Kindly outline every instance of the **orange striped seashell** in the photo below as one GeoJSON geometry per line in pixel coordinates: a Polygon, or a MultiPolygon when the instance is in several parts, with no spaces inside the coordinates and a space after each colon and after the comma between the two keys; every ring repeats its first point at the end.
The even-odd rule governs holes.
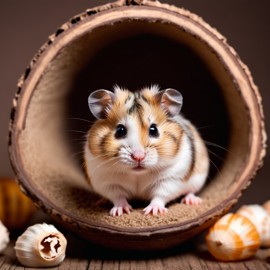
{"type": "Polygon", "coordinates": [[[254,205],[256,204],[252,205],[245,205],[240,208],[237,212],[237,214],[244,216],[250,220],[256,227],[259,233],[261,241],[261,246],[266,247],[270,247],[270,217],[266,209],[260,205],[254,205]]]}
{"type": "Polygon", "coordinates": [[[0,178],[0,219],[3,223],[10,231],[20,229],[25,229],[25,228],[36,209],[33,203],[27,196],[23,194],[15,180],[8,178],[0,178]]]}
{"type": "Polygon", "coordinates": [[[250,220],[243,216],[236,214],[229,213],[217,221],[210,229],[206,237],[206,241],[209,252],[217,259],[223,261],[236,261],[246,259],[252,256],[256,253],[260,246],[260,237],[258,232],[254,224],[250,220]]]}
{"type": "Polygon", "coordinates": [[[265,202],[262,206],[270,216],[270,200],[269,200],[265,202]]]}

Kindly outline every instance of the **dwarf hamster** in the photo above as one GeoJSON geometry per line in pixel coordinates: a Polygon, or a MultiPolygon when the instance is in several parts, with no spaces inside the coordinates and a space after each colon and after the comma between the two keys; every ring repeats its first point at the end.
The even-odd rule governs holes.
{"type": "Polygon", "coordinates": [[[128,201],[134,198],[145,200],[151,203],[143,210],[145,214],[162,214],[167,212],[166,204],[179,197],[185,195],[182,202],[187,204],[194,205],[200,204],[202,200],[194,194],[203,187],[207,177],[209,166],[209,159],[206,147],[196,128],[180,114],[183,101],[181,93],[173,88],[160,91],[157,85],[134,92],[115,86],[113,92],[103,89],[92,92],[88,98],[88,102],[90,110],[97,120],[91,127],[88,133],[84,149],[84,157],[86,173],[91,186],[95,192],[108,199],[113,203],[113,207],[110,211],[111,216],[120,216],[124,213],[130,213],[132,208],[128,201]]]}

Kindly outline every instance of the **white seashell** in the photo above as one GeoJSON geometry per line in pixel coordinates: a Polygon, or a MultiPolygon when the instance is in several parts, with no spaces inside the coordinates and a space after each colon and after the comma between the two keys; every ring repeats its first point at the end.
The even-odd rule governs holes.
{"type": "Polygon", "coordinates": [[[0,220],[0,253],[4,250],[9,242],[9,234],[7,229],[0,220]]]}
{"type": "Polygon", "coordinates": [[[210,229],[206,237],[206,242],[209,252],[217,259],[223,261],[236,261],[246,259],[252,256],[256,253],[259,248],[260,244],[260,239],[259,234],[254,224],[250,220],[243,216],[236,214],[229,213],[217,221],[210,229]]]}
{"type": "Polygon", "coordinates": [[[29,267],[46,267],[57,266],[64,260],[67,242],[65,237],[54,226],[45,223],[41,224],[38,224],[28,227],[26,231],[18,238],[15,244],[15,250],[17,258],[22,265],[29,267]]]}
{"type": "Polygon", "coordinates": [[[259,233],[261,241],[261,246],[268,247],[270,247],[270,217],[268,213],[262,206],[253,204],[255,205],[245,205],[240,208],[237,212],[237,213],[250,219],[251,222],[253,222],[257,229],[259,233]]]}
{"type": "Polygon", "coordinates": [[[270,215],[270,200],[267,201],[262,205],[265,210],[266,210],[269,215],[270,215]]]}

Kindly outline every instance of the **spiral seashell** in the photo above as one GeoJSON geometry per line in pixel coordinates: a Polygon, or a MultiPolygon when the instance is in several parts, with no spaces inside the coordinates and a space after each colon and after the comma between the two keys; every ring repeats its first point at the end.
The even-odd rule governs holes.
{"type": "Polygon", "coordinates": [[[9,234],[7,228],[3,225],[1,221],[0,222],[0,253],[5,249],[9,242],[9,234]]]}
{"type": "Polygon", "coordinates": [[[248,218],[252,222],[253,222],[257,229],[259,233],[261,241],[261,246],[268,247],[270,247],[270,217],[266,210],[265,210],[262,206],[258,205],[253,204],[255,205],[245,205],[240,208],[237,212],[239,214],[248,218]]]}
{"type": "Polygon", "coordinates": [[[15,250],[17,258],[22,265],[29,267],[50,267],[59,265],[65,258],[65,254],[67,242],[65,237],[54,226],[45,223],[41,224],[37,224],[29,227],[17,240],[15,244],[15,250]]]}
{"type": "Polygon", "coordinates": [[[229,213],[217,221],[210,229],[206,237],[206,242],[209,252],[217,259],[223,261],[236,261],[248,258],[254,255],[257,251],[260,245],[260,239],[259,234],[254,224],[250,220],[243,216],[236,214],[229,213]]]}
{"type": "Polygon", "coordinates": [[[5,225],[9,230],[24,229],[27,224],[29,220],[33,215],[36,209],[33,203],[27,196],[23,194],[18,185],[14,179],[4,178],[0,178],[0,219],[5,225]]]}

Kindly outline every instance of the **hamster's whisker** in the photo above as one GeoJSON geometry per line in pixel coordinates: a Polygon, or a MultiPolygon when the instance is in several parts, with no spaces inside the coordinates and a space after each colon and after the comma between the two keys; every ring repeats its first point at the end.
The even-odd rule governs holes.
{"type": "Polygon", "coordinates": [[[119,170],[119,166],[117,166],[121,161],[119,160],[117,161],[110,166],[111,167],[106,168],[106,173],[110,168],[111,170],[111,175],[113,176],[117,175],[121,172],[123,172],[123,170],[119,170]]]}
{"type": "Polygon", "coordinates": [[[109,158],[109,155],[107,154],[102,154],[104,155],[100,155],[93,157],[92,156],[89,160],[91,161],[102,158],[109,158]]]}
{"type": "Polygon", "coordinates": [[[108,167],[106,171],[112,168],[113,169],[112,174],[112,176],[117,175],[120,173],[118,172],[123,172],[121,171],[123,170],[119,171],[119,167],[117,166],[115,166],[121,162],[119,159],[118,161],[117,161],[109,167],[108,167]]]}
{"type": "Polygon", "coordinates": [[[213,146],[214,147],[219,148],[229,153],[232,153],[230,150],[222,146],[215,143],[204,140],[205,144],[209,146],[213,146]]]}
{"type": "Polygon", "coordinates": [[[70,129],[72,130],[67,130],[67,132],[72,132],[85,134],[86,136],[87,132],[88,131],[76,130],[70,129]]]}
{"type": "Polygon", "coordinates": [[[110,157],[107,155],[101,155],[95,158],[91,159],[91,161],[97,159],[97,158],[106,157],[107,159],[108,160],[104,160],[101,164],[106,163],[104,162],[108,162],[119,158],[117,157],[110,157]]]}
{"type": "Polygon", "coordinates": [[[81,151],[74,153],[70,155],[70,158],[73,158],[79,155],[84,153],[84,151],[81,151]]]}
{"type": "Polygon", "coordinates": [[[71,120],[78,120],[89,123],[93,123],[96,121],[90,121],[86,119],[77,117],[71,117],[66,119],[71,120]]]}
{"type": "Polygon", "coordinates": [[[209,162],[214,166],[217,171],[220,176],[221,174],[221,173],[217,165],[209,158],[209,162]]]}
{"type": "Polygon", "coordinates": [[[80,142],[85,143],[85,139],[83,138],[74,138],[69,140],[68,141],[68,142],[72,142],[76,141],[80,142]]]}
{"type": "MultiPolygon", "coordinates": [[[[104,164],[105,164],[111,161],[111,159],[108,159],[100,163],[98,167],[97,166],[93,172],[97,170],[96,169],[103,165],[104,164]]],[[[96,158],[91,158],[90,161],[92,161],[101,157],[94,157],[96,158]]]]}
{"type": "Polygon", "coordinates": [[[92,171],[92,175],[94,175],[99,168],[103,166],[107,163],[110,162],[115,159],[118,159],[118,157],[112,157],[114,158],[109,158],[109,159],[104,161],[99,164],[100,165],[96,167],[94,171],[92,171]]]}
{"type": "Polygon", "coordinates": [[[111,157],[110,152],[106,152],[108,153],[103,154],[93,157],[93,156],[90,158],[88,159],[91,161],[102,158],[104,158],[108,159],[106,158],[110,159],[117,158],[121,158],[118,156],[114,156],[114,154],[115,153],[111,153],[113,156],[113,157],[111,157]]]}
{"type": "Polygon", "coordinates": [[[208,149],[208,152],[216,157],[222,161],[224,161],[224,158],[223,158],[219,155],[212,151],[208,149]]]}
{"type": "Polygon", "coordinates": [[[81,166],[85,171],[86,167],[86,164],[84,160],[80,165],[81,165],[81,166]]]}
{"type": "Polygon", "coordinates": [[[85,172],[86,166],[85,162],[83,159],[82,161],[78,163],[78,164],[83,171],[85,172]]]}
{"type": "MultiPolygon", "coordinates": [[[[214,162],[212,159],[211,160],[209,156],[209,162],[212,164],[219,174],[220,175],[222,175],[218,167],[214,162]]],[[[221,160],[223,161],[225,160],[221,158],[223,157],[221,157],[208,149],[207,148],[208,152],[209,152],[216,156],[217,157],[221,160]]],[[[198,154],[202,155],[202,153],[198,151],[198,154]]],[[[195,171],[196,169],[196,163],[195,165],[195,171]]],[[[209,178],[209,175],[208,176],[209,178]]]]}
{"type": "Polygon", "coordinates": [[[212,126],[210,125],[205,125],[207,126],[197,127],[196,126],[197,130],[207,129],[205,128],[210,128],[212,126]]]}
{"type": "Polygon", "coordinates": [[[151,169],[152,171],[158,174],[158,177],[160,175],[160,171],[162,168],[159,164],[155,164],[151,169]]]}

